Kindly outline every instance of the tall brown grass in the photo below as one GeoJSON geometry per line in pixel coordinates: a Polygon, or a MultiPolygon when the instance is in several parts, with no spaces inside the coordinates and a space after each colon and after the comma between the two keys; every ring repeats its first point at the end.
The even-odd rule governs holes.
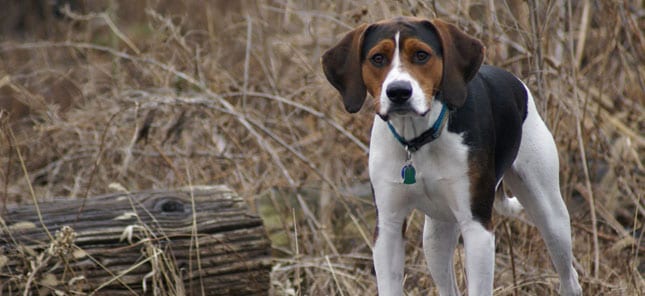
{"type": "MultiPolygon", "coordinates": [[[[348,1],[174,1],[77,1],[59,17],[14,5],[6,10],[0,37],[0,190],[1,204],[30,201],[30,185],[39,201],[58,196],[82,198],[109,191],[108,184],[117,183],[130,190],[224,183],[236,189],[262,215],[273,242],[275,261],[272,277],[273,295],[375,295],[371,258],[371,239],[374,221],[366,164],[373,105],[368,104],[357,116],[346,115],[338,97],[322,76],[318,57],[346,31],[360,23],[401,15],[443,18],[482,40],[487,48],[486,62],[509,69],[526,82],[535,95],[539,109],[555,137],[560,151],[562,192],[571,214],[576,265],[586,295],[644,295],[643,224],[645,213],[643,162],[645,119],[645,5],[640,1],[427,1],[411,0],[389,1],[364,0],[348,1]]],[[[495,216],[496,252],[495,295],[557,295],[557,279],[542,241],[535,228],[523,222],[495,216]]],[[[420,241],[422,214],[414,212],[408,220],[405,288],[409,295],[437,294],[425,267],[420,241]]],[[[460,249],[455,255],[460,286],[464,289],[463,255],[460,249]]]]}

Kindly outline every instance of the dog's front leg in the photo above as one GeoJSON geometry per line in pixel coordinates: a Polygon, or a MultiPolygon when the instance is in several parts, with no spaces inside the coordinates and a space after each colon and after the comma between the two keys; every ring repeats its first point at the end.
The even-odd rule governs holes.
{"type": "Polygon", "coordinates": [[[454,269],[453,257],[454,251],[458,241],[458,223],[441,221],[426,216],[423,234],[423,246],[426,259],[431,275],[439,291],[439,295],[444,296],[456,296],[460,295],[457,287],[454,269]]]}
{"type": "Polygon", "coordinates": [[[404,245],[403,230],[405,218],[405,214],[395,213],[379,207],[378,223],[375,243],[373,251],[373,260],[376,273],[378,290],[380,296],[398,296],[403,295],[403,284],[404,261],[405,254],[404,245]]]}
{"type": "Polygon", "coordinates": [[[495,254],[494,245],[494,234],[483,226],[480,222],[472,219],[459,222],[464,243],[466,266],[466,271],[468,291],[468,295],[492,295],[494,267],[494,258],[495,254]]]}

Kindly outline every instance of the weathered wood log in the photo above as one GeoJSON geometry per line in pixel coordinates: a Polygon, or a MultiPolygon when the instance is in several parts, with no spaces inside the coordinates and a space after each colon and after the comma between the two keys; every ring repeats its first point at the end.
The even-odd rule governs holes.
{"type": "Polygon", "coordinates": [[[223,185],[170,191],[153,191],[112,194],[87,199],[81,212],[82,199],[57,200],[39,203],[42,219],[41,223],[34,205],[10,206],[0,221],[0,295],[21,295],[26,291],[33,295],[85,295],[89,294],[108,295],[267,295],[270,283],[270,244],[260,218],[250,213],[244,201],[223,185]]]}

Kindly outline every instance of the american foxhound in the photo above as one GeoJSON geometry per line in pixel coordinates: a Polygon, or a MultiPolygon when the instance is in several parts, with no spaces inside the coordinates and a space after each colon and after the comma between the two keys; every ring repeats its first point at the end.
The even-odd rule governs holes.
{"type": "Polygon", "coordinates": [[[404,255],[404,240],[402,233],[407,215],[415,208],[424,213],[423,247],[430,273],[441,295],[459,295],[453,265],[453,255],[460,233],[463,238],[466,261],[468,295],[491,295],[493,288],[494,258],[494,234],[491,228],[492,208],[503,214],[512,216],[524,209],[530,221],[537,226],[544,239],[561,282],[560,291],[561,295],[581,295],[582,291],[574,268],[569,215],[560,193],[558,153],[553,138],[537,111],[533,97],[524,83],[508,72],[492,66],[482,65],[484,48],[481,42],[444,21],[405,17],[400,17],[355,28],[323,55],[322,62],[326,78],[340,93],[347,111],[354,113],[360,109],[368,92],[374,99],[376,111],[371,136],[369,159],[369,173],[378,214],[373,256],[379,295],[403,295],[404,255]],[[500,188],[502,179],[517,198],[505,196],[500,188]]]}

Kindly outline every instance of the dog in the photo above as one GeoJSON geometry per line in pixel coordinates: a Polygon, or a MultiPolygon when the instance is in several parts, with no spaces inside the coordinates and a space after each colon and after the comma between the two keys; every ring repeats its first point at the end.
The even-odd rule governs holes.
{"type": "Polygon", "coordinates": [[[494,260],[495,250],[491,219],[493,208],[503,215],[516,216],[522,209],[543,236],[560,280],[560,295],[582,295],[573,261],[569,214],[560,193],[558,153],[553,137],[538,113],[533,97],[525,84],[509,72],[492,66],[482,65],[485,49],[480,41],[468,35],[453,25],[438,19],[430,20],[413,17],[400,17],[358,26],[344,36],[341,41],[323,54],[321,61],[326,78],[340,94],[347,112],[354,113],[360,110],[368,93],[374,98],[376,113],[371,133],[369,156],[369,174],[377,210],[377,222],[373,252],[373,259],[379,295],[403,295],[405,218],[414,208],[425,214],[423,246],[428,267],[440,295],[459,295],[453,264],[453,255],[460,233],[463,238],[468,295],[491,295],[493,288],[494,260]],[[506,196],[500,186],[502,179],[516,197],[506,196]]]}

